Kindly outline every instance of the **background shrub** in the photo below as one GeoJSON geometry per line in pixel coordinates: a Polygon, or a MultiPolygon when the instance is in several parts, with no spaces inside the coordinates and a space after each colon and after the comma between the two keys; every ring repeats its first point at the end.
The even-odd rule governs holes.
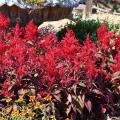
{"type": "MultiPolygon", "coordinates": [[[[78,20],[75,25],[73,24],[68,24],[68,28],[72,29],[75,34],[76,38],[78,39],[80,43],[84,43],[83,42],[85,39],[87,34],[90,33],[90,36],[92,40],[96,41],[97,39],[95,38],[97,38],[96,34],[96,30],[99,26],[100,28],[101,22],[97,21],[89,20],[78,20]]],[[[65,29],[67,28],[62,28],[64,29],[60,29],[62,30],[60,31],[56,34],[59,41],[60,40],[65,36],[67,30],[65,29]]]]}
{"type": "MultiPolygon", "coordinates": [[[[91,40],[93,41],[97,41],[97,36],[96,31],[100,26],[102,23],[102,21],[98,20],[97,21],[93,20],[79,20],[75,23],[77,24],[72,24],[72,23],[67,25],[68,27],[68,28],[72,29],[75,34],[75,36],[79,41],[80,43],[84,43],[83,42],[86,38],[86,36],[89,32],[91,40]]],[[[120,25],[116,24],[112,24],[107,21],[105,21],[106,25],[107,25],[108,31],[116,30],[120,29],[120,25]]],[[[65,35],[67,31],[66,27],[64,28],[62,28],[61,31],[57,32],[56,34],[58,41],[61,41],[62,38],[66,36],[65,35]]]]}

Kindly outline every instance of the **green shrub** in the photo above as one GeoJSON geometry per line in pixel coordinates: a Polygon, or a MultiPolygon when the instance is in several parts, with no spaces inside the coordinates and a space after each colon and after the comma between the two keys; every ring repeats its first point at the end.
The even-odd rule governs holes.
{"type": "MultiPolygon", "coordinates": [[[[97,28],[99,28],[102,23],[102,21],[98,20],[97,21],[93,20],[79,20],[75,23],[77,24],[73,24],[71,23],[67,25],[68,27],[69,28],[73,30],[77,39],[78,39],[80,43],[83,43],[84,39],[85,41],[86,36],[89,32],[90,36],[90,37],[93,41],[97,41],[97,36],[96,32],[97,28]]],[[[65,35],[67,30],[66,27],[64,28],[62,28],[61,31],[57,32],[56,34],[58,41],[62,41],[61,40],[65,35]]],[[[120,29],[120,25],[116,24],[112,24],[107,21],[106,20],[107,27],[109,31],[120,29]]]]}
{"type": "MultiPolygon", "coordinates": [[[[72,29],[74,32],[76,37],[80,42],[81,44],[85,39],[87,34],[90,33],[90,36],[92,40],[96,41],[97,39],[96,30],[99,26],[100,28],[101,22],[100,21],[88,20],[79,20],[75,23],[77,24],[68,24],[68,28],[72,29]]],[[[65,29],[67,28],[63,28],[62,30],[61,28],[61,32],[60,30],[56,35],[59,41],[64,37],[67,30],[65,29]]]]}
{"type": "Polygon", "coordinates": [[[116,30],[120,30],[120,24],[112,24],[106,21],[108,30],[111,31],[116,30]]]}

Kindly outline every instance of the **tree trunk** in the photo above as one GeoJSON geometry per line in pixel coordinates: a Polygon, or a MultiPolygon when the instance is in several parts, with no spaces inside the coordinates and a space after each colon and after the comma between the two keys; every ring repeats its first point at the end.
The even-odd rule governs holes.
{"type": "Polygon", "coordinates": [[[92,10],[93,0],[86,0],[86,16],[89,17],[90,17],[90,16],[92,12],[92,10]]]}

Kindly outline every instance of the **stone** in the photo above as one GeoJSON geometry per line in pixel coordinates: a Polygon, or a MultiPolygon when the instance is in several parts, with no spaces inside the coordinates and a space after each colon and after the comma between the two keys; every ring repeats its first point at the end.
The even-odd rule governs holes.
{"type": "Polygon", "coordinates": [[[42,23],[38,28],[38,29],[47,28],[52,28],[52,32],[53,31],[57,32],[61,30],[61,28],[65,27],[66,25],[71,23],[74,24],[75,24],[75,22],[71,20],[66,18],[67,19],[63,19],[55,21],[47,21],[42,23]]]}

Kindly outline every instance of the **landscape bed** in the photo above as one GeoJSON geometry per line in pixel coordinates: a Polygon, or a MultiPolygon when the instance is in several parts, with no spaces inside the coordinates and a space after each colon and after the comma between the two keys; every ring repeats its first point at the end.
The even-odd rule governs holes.
{"type": "Polygon", "coordinates": [[[68,27],[66,33],[62,40],[58,41],[54,33],[50,33],[44,32],[44,35],[40,34],[42,32],[38,30],[37,26],[31,21],[24,27],[20,27],[18,22],[15,27],[11,29],[9,28],[10,22],[9,18],[7,18],[2,14],[0,14],[0,120],[106,120],[106,116],[113,116],[120,117],[120,102],[120,62],[120,35],[119,31],[111,31],[107,30],[107,25],[103,22],[96,30],[96,34],[97,40],[93,41],[91,40],[89,32],[86,35],[84,42],[80,44],[73,31],[68,27]]]}

